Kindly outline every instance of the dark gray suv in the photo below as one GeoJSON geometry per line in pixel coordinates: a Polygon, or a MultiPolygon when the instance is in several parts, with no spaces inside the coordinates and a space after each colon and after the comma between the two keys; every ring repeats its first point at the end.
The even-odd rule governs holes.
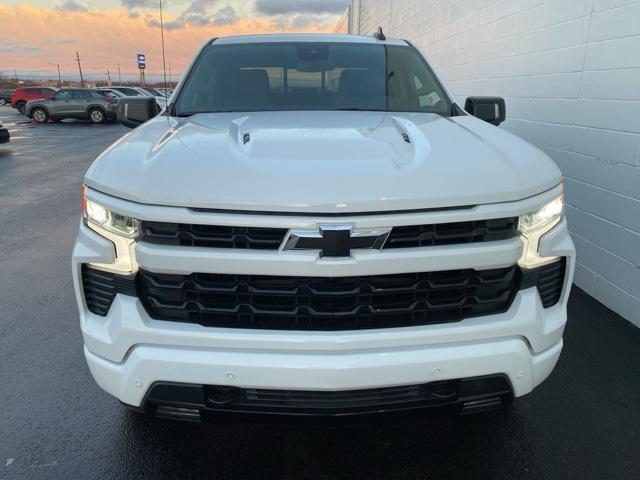
{"type": "Polygon", "coordinates": [[[25,108],[25,114],[39,123],[45,123],[50,120],[57,121],[68,118],[87,119],[92,123],[98,124],[115,118],[117,100],[112,94],[95,89],[62,89],[55,93],[51,98],[29,101],[25,108]]]}

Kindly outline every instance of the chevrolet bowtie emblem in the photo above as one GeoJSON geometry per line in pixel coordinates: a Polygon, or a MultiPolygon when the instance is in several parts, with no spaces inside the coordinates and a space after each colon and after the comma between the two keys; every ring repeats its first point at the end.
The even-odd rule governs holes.
{"type": "Polygon", "coordinates": [[[282,250],[316,250],[320,252],[320,257],[350,257],[352,249],[381,249],[392,229],[355,229],[350,225],[320,225],[318,230],[291,230],[284,241],[282,250]]]}

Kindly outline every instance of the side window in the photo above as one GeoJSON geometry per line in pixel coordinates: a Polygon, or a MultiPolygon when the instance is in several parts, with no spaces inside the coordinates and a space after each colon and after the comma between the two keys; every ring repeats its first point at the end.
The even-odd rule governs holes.
{"type": "Polygon", "coordinates": [[[61,90],[55,94],[55,100],[67,100],[71,98],[71,91],[67,90],[61,90]]]}
{"type": "Polygon", "coordinates": [[[74,99],[81,100],[91,99],[91,93],[87,91],[81,90],[76,90],[73,95],[74,99]]]}

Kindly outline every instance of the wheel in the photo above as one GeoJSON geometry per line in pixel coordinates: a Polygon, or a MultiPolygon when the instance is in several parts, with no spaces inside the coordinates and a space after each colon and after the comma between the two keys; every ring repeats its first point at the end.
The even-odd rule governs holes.
{"type": "Polygon", "coordinates": [[[105,122],[106,116],[104,112],[100,109],[98,108],[94,108],[89,111],[88,114],[90,122],[94,124],[100,124],[105,122]]]}
{"type": "Polygon", "coordinates": [[[0,98],[0,105],[4,105],[8,102],[7,101],[5,98],[0,98]]]}
{"type": "Polygon", "coordinates": [[[47,111],[42,108],[35,108],[31,113],[32,118],[38,123],[45,123],[49,120],[49,116],[47,112],[47,111]]]}
{"type": "Polygon", "coordinates": [[[20,113],[24,114],[25,110],[26,102],[22,101],[20,101],[16,103],[16,108],[20,113]]]}

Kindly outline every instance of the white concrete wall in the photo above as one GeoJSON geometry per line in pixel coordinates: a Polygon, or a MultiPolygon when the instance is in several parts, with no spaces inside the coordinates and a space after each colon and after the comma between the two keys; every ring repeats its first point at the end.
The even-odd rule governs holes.
{"type": "Polygon", "coordinates": [[[508,120],[503,127],[532,142],[549,154],[561,168],[565,177],[568,222],[579,254],[575,284],[640,327],[640,0],[352,0],[350,26],[351,33],[371,34],[380,24],[388,36],[406,38],[420,48],[440,73],[462,105],[468,95],[498,95],[506,98],[508,120]]]}

